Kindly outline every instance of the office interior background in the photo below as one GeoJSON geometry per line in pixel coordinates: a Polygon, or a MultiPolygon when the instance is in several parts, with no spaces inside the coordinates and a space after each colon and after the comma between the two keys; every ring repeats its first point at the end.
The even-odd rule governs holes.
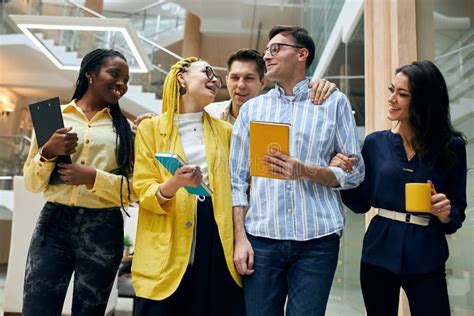
{"type": "MultiPolygon", "coordinates": [[[[309,30],[317,46],[315,60],[307,74],[308,78],[325,78],[337,84],[338,88],[348,96],[353,108],[361,142],[368,133],[391,127],[386,116],[388,87],[395,68],[415,60],[430,59],[440,68],[447,82],[451,105],[451,117],[454,127],[467,136],[468,178],[466,219],[462,228],[455,234],[448,237],[450,255],[446,270],[452,315],[474,315],[474,155],[474,0],[178,0],[172,1],[82,0],[0,0],[0,311],[13,314],[18,313],[18,299],[13,288],[23,281],[12,269],[22,270],[20,258],[25,244],[17,234],[24,234],[18,216],[30,217],[17,209],[20,201],[23,208],[36,207],[37,196],[29,200],[24,189],[13,185],[21,183],[22,167],[28,152],[32,127],[27,104],[56,96],[64,103],[70,100],[81,57],[94,48],[115,48],[127,56],[132,72],[128,92],[119,103],[130,119],[147,112],[160,113],[162,84],[170,66],[183,56],[199,56],[215,67],[221,77],[226,75],[226,57],[238,48],[250,48],[263,51],[267,42],[268,29],[277,24],[300,25],[309,30]]],[[[338,266],[332,287],[327,315],[361,315],[365,313],[359,282],[359,266],[364,230],[373,214],[357,215],[346,209],[346,228],[342,237],[338,266]]],[[[400,315],[409,315],[406,299],[400,301],[400,315]]],[[[229,98],[224,86],[219,92],[217,100],[229,98]]],[[[110,308],[119,314],[120,310],[115,300],[110,308]]],[[[133,219],[128,232],[134,239],[133,219]]]]}

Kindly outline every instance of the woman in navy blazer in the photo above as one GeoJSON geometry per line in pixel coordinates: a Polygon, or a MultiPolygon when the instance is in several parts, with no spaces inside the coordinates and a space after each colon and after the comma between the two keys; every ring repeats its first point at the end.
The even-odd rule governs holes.
{"type": "MultiPolygon", "coordinates": [[[[390,94],[388,101],[388,120],[398,122],[393,129],[372,133],[365,138],[362,153],[366,168],[365,181],[357,188],[341,192],[343,201],[355,213],[365,213],[372,207],[377,208],[377,215],[372,220],[364,237],[360,275],[362,292],[368,315],[397,315],[400,286],[407,294],[412,315],[450,315],[450,311],[445,272],[445,264],[449,253],[445,234],[452,234],[460,228],[465,218],[466,198],[466,152],[464,136],[453,128],[450,119],[449,100],[445,80],[437,67],[429,61],[419,61],[396,69],[393,81],[389,86],[390,94]],[[428,181],[432,183],[431,212],[426,215],[407,213],[405,209],[405,183],[428,181]]],[[[351,171],[352,158],[337,153],[330,164],[351,171]]]]}

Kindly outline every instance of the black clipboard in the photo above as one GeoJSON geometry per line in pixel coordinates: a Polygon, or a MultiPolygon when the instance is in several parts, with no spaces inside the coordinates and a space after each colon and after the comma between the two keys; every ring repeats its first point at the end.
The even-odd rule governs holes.
{"type": "MultiPolygon", "coordinates": [[[[60,104],[59,97],[57,97],[34,103],[29,105],[30,113],[39,149],[41,147],[47,142],[57,129],[63,128],[64,124],[60,104]]],[[[67,156],[58,156],[55,167],[51,174],[49,181],[49,184],[60,184],[64,183],[59,176],[57,163],[72,163],[71,158],[68,154],[67,156]]]]}

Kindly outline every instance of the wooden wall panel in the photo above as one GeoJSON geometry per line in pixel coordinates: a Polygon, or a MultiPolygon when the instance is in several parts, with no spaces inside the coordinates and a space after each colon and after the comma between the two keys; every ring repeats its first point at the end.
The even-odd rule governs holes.
{"type": "MultiPolygon", "coordinates": [[[[416,0],[366,0],[364,4],[365,16],[365,28],[364,32],[365,40],[365,95],[366,99],[365,110],[366,134],[376,131],[391,128],[391,123],[386,118],[388,92],[387,88],[393,77],[395,69],[402,65],[409,63],[417,59],[416,34],[416,0]]],[[[401,292],[399,315],[406,316],[410,314],[406,296],[401,292]]],[[[375,214],[372,209],[366,216],[366,228],[375,214]]]]}

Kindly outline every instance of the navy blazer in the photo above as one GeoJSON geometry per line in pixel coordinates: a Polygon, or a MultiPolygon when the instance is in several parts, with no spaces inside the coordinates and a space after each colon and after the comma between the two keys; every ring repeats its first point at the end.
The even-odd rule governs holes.
{"type": "Polygon", "coordinates": [[[405,213],[405,183],[432,181],[438,193],[444,193],[451,202],[451,221],[448,225],[442,223],[433,215],[424,215],[430,217],[430,222],[428,226],[423,226],[396,221],[378,216],[373,218],[364,237],[362,256],[362,261],[385,268],[397,274],[418,274],[431,272],[444,267],[449,254],[448,246],[445,235],[453,233],[460,228],[465,218],[466,200],[466,179],[467,173],[465,145],[460,138],[453,137],[452,146],[456,156],[455,166],[449,168],[445,166],[431,166],[420,161],[416,154],[409,162],[406,156],[400,135],[387,130],[370,134],[366,137],[362,150],[362,154],[366,168],[365,179],[359,187],[341,192],[343,202],[352,210],[357,213],[364,213],[369,211],[370,207],[386,209],[405,213]]]}

